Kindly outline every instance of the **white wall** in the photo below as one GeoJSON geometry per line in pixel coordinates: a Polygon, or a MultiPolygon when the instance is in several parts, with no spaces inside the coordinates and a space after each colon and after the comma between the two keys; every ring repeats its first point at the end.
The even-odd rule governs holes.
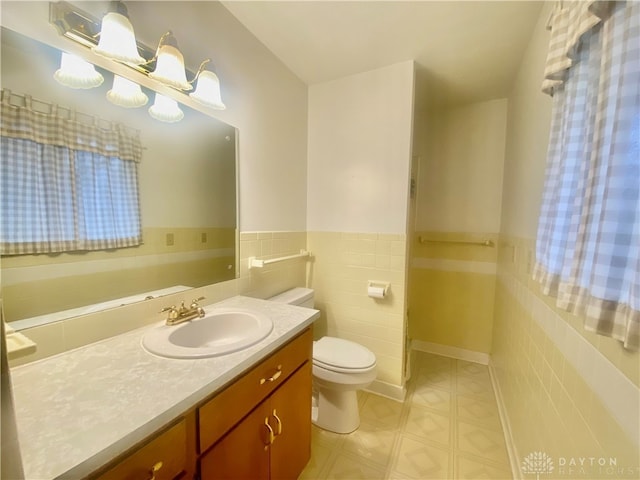
{"type": "MultiPolygon", "coordinates": [[[[503,204],[501,234],[526,238],[536,238],[537,224],[542,193],[551,118],[551,98],[540,91],[548,45],[548,31],[537,27],[525,55],[526,60],[521,63],[509,100],[508,116],[509,122],[506,146],[503,189],[503,204]]],[[[548,18],[550,7],[546,6],[543,10],[540,18],[548,18]]]]}
{"type": "Polygon", "coordinates": [[[410,165],[414,70],[414,62],[408,61],[309,87],[308,190],[307,231],[406,233],[406,223],[409,169],[410,165]]]}
{"type": "Polygon", "coordinates": [[[425,151],[420,160],[416,222],[416,230],[452,232],[482,232],[491,233],[500,231],[500,216],[507,113],[507,99],[500,99],[427,112],[428,129],[418,133],[426,137],[425,151]]]}
{"type": "MultiPolygon", "coordinates": [[[[139,37],[149,44],[165,31],[172,28],[188,64],[201,61],[193,52],[204,47],[208,55],[212,57],[216,72],[221,79],[223,98],[228,110],[210,114],[239,129],[240,230],[244,231],[305,230],[306,220],[307,87],[294,75],[218,2],[128,2],[129,14],[139,37]]],[[[1,2],[1,24],[41,41],[70,50],[77,48],[73,42],[59,36],[53,26],[49,24],[48,2],[1,2]]],[[[97,10],[91,2],[72,2],[87,11],[97,10]]]]}

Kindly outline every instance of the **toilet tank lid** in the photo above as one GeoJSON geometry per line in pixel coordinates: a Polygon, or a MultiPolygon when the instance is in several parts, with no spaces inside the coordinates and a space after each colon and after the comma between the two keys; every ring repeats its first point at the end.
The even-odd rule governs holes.
{"type": "Polygon", "coordinates": [[[362,345],[351,341],[338,338],[325,336],[314,342],[313,347],[313,359],[327,365],[344,368],[359,369],[371,367],[376,363],[376,357],[370,350],[362,345]]]}
{"type": "Polygon", "coordinates": [[[313,298],[314,290],[307,288],[298,287],[286,291],[272,297],[267,300],[274,301],[279,303],[283,303],[296,305],[301,304],[310,299],[313,298]]]}

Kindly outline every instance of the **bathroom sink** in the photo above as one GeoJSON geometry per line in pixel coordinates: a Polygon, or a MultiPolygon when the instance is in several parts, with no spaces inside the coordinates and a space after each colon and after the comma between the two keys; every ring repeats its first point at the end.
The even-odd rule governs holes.
{"type": "Polygon", "coordinates": [[[162,325],[151,329],[142,337],[142,345],[149,352],[163,357],[192,359],[218,356],[238,351],[253,345],[266,337],[273,330],[273,322],[268,316],[258,311],[232,308],[214,308],[210,310],[205,309],[206,313],[204,317],[189,321],[176,326],[162,325]]]}

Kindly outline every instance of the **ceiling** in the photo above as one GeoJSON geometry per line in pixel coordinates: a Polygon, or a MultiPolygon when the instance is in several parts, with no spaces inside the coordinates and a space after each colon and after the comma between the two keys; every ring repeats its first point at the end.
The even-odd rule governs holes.
{"type": "MultiPolygon", "coordinates": [[[[252,1],[222,0],[222,5],[295,74],[306,84],[311,85],[409,60],[415,60],[417,73],[416,104],[423,105],[435,102],[463,103],[507,96],[522,57],[539,16],[543,1],[455,1],[385,1],[371,0],[349,1],[311,0],[289,1],[252,1]]],[[[207,47],[185,33],[197,29],[206,31],[207,17],[216,15],[217,1],[177,2],[154,2],[127,0],[131,19],[154,18],[155,22],[136,22],[136,35],[151,46],[169,24],[180,40],[180,45],[196,59],[208,57],[207,47]],[[190,5],[181,15],[163,16],[175,11],[175,4],[190,5]],[[168,6],[159,10],[158,5],[168,6]]],[[[82,8],[99,18],[107,10],[108,1],[82,2],[82,8]]]]}
{"type": "Polygon", "coordinates": [[[416,61],[419,102],[436,99],[448,103],[462,103],[506,96],[539,16],[542,2],[516,1],[450,1],[221,1],[224,6],[292,71],[303,81],[310,85],[412,59],[416,61]]]}

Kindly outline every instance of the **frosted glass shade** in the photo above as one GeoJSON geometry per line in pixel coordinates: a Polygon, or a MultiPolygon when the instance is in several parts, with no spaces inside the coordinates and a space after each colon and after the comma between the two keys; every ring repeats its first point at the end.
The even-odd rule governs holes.
{"type": "Polygon", "coordinates": [[[96,71],[94,66],[75,55],[62,52],[60,68],[54,74],[54,79],[63,85],[71,88],[82,89],[88,89],[97,87],[103,83],[104,79],[102,75],[96,71]]]}
{"type": "Polygon", "coordinates": [[[219,79],[215,73],[205,70],[200,73],[198,77],[196,90],[190,94],[190,97],[202,104],[213,109],[224,110],[226,107],[222,101],[221,96],[219,79]]]}
{"type": "Polygon", "coordinates": [[[106,93],[107,100],[116,105],[127,108],[135,108],[143,106],[148,103],[148,99],[147,95],[143,93],[141,87],[136,83],[117,75],[114,75],[113,88],[106,93]]]}
{"type": "Polygon", "coordinates": [[[187,91],[193,88],[187,81],[185,71],[183,56],[177,48],[171,45],[161,45],[158,50],[158,54],[156,62],[156,67],[154,71],[149,73],[149,77],[159,81],[174,88],[187,91]]]}
{"type": "Polygon", "coordinates": [[[155,118],[157,120],[170,123],[179,122],[184,116],[184,114],[178,106],[176,101],[156,92],[154,104],[148,110],[151,117],[155,118]]]}
{"type": "Polygon", "coordinates": [[[109,12],[103,17],[100,36],[98,45],[92,49],[94,52],[105,57],[131,64],[138,65],[144,63],[145,59],[139,55],[132,25],[127,17],[117,12],[109,12]]]}

